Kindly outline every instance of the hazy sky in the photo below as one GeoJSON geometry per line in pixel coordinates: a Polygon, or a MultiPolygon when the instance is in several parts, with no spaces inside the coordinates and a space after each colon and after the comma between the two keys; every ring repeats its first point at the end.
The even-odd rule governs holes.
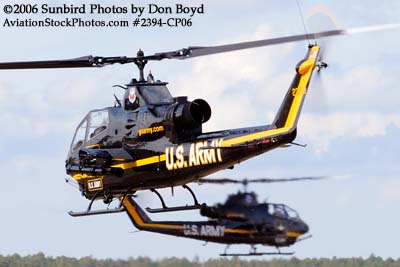
{"type": "MultiPolygon", "coordinates": [[[[309,144],[306,148],[294,147],[276,150],[216,175],[236,178],[281,177],[316,175],[335,175],[343,178],[316,182],[251,186],[258,194],[260,199],[286,203],[297,211],[310,227],[314,237],[285,250],[295,251],[297,257],[367,257],[372,253],[385,257],[398,258],[400,182],[398,175],[400,168],[398,156],[400,128],[399,90],[398,86],[400,30],[331,38],[325,58],[330,67],[312,80],[299,125],[297,142],[309,144]]],[[[78,257],[90,255],[100,258],[122,258],[141,256],[161,257],[172,256],[193,258],[196,254],[202,258],[215,257],[225,249],[223,245],[210,244],[202,247],[202,242],[142,232],[134,233],[135,229],[125,214],[72,218],[66,211],[86,209],[87,202],[76,189],[65,184],[64,160],[77,124],[89,110],[113,105],[113,92],[121,96],[122,90],[110,88],[116,84],[124,84],[137,75],[135,67],[117,65],[100,69],[0,71],[0,168],[3,174],[0,192],[2,196],[0,232],[0,254],[32,254],[41,251],[51,256],[64,255],[78,257]]],[[[130,28],[10,29],[0,26],[0,61],[70,58],[92,54],[102,56],[135,55],[139,47],[147,53],[175,50],[192,45],[211,45],[305,33],[295,1],[190,1],[192,6],[204,3],[205,14],[193,16],[193,26],[189,28],[130,28]]],[[[147,66],[158,80],[169,81],[169,88],[174,95],[188,95],[189,99],[204,98],[210,103],[214,113],[205,128],[211,130],[266,124],[270,123],[294,75],[295,64],[306,54],[307,41],[290,44],[183,61],[167,61],[151,63],[147,66]]],[[[336,15],[341,26],[346,28],[386,23],[399,23],[400,1],[314,1],[301,1],[305,17],[322,4],[336,15]]],[[[242,187],[193,185],[199,199],[211,204],[224,201],[227,193],[234,193],[242,187]]],[[[183,218],[203,220],[197,212],[182,212],[173,214],[151,215],[153,219],[170,219],[183,218]]],[[[169,190],[163,190],[170,205],[192,200],[186,192],[177,188],[173,199],[169,190]]],[[[159,206],[157,199],[149,193],[141,193],[140,201],[146,205],[159,206]]],[[[83,18],[108,19],[133,19],[128,15],[87,15],[83,18]]],[[[131,4],[146,5],[147,1],[117,1],[120,6],[131,4]]],[[[79,3],[83,1],[48,1],[53,4],[79,3]]],[[[179,2],[153,0],[160,5],[172,5],[179,2]]],[[[248,246],[238,246],[231,249],[248,251],[248,246]]],[[[316,25],[307,22],[310,32],[316,25]]],[[[47,1],[29,1],[40,5],[47,1]]],[[[1,13],[0,20],[3,25],[5,14],[1,13]]],[[[109,3],[99,0],[95,3],[109,3]]]]}

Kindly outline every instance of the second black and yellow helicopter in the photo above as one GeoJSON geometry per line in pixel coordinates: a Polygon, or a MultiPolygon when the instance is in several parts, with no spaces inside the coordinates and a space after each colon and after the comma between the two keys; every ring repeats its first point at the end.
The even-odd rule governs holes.
{"type": "Polygon", "coordinates": [[[135,226],[140,230],[193,239],[224,244],[228,245],[224,253],[220,254],[222,256],[250,256],[273,255],[292,255],[294,252],[281,252],[279,248],[291,246],[295,243],[310,237],[311,236],[304,236],[309,230],[308,225],[301,219],[296,211],[284,204],[268,203],[258,203],[257,196],[254,192],[239,192],[229,196],[225,203],[212,206],[202,205],[199,213],[203,216],[208,217],[208,221],[152,221],[131,196],[124,198],[123,205],[129,217],[135,226]],[[250,253],[227,253],[227,248],[233,244],[247,244],[251,246],[250,253]],[[256,252],[256,245],[272,246],[277,248],[278,252],[256,252]]]}

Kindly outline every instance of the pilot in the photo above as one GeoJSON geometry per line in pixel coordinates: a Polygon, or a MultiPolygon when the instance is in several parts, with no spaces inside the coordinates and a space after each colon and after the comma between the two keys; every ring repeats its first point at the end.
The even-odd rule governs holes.
{"type": "Polygon", "coordinates": [[[127,92],[126,95],[124,103],[125,104],[124,106],[126,110],[133,110],[137,109],[140,105],[139,103],[139,99],[137,96],[136,92],[136,88],[132,87],[130,87],[127,92]]]}
{"type": "Polygon", "coordinates": [[[274,214],[273,215],[277,217],[283,218],[284,217],[284,213],[280,210],[275,210],[274,214]]]}

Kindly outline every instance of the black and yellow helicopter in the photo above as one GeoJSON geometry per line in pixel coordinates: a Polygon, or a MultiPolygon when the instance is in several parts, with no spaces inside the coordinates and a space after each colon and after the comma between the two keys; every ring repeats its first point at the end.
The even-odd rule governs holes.
{"type": "Polygon", "coordinates": [[[152,221],[131,196],[124,198],[123,205],[129,217],[135,226],[140,230],[193,239],[224,244],[228,245],[224,252],[220,256],[250,256],[273,255],[293,255],[293,252],[281,252],[279,248],[290,246],[309,237],[304,235],[309,231],[309,227],[299,216],[297,212],[286,205],[273,203],[258,203],[257,196],[254,192],[239,192],[236,194],[229,195],[225,203],[212,206],[202,205],[200,209],[200,215],[210,218],[206,221],[152,221]],[[227,248],[233,244],[247,244],[251,246],[250,253],[227,253],[227,248]],[[256,252],[256,245],[274,246],[279,250],[276,252],[256,252]]]}
{"type": "Polygon", "coordinates": [[[74,135],[65,164],[66,172],[76,181],[83,196],[91,200],[87,210],[82,212],[69,212],[73,216],[80,216],[124,211],[123,202],[125,197],[139,190],[151,190],[161,197],[155,189],[179,186],[184,186],[194,196],[194,205],[161,209],[165,211],[192,209],[201,207],[194,194],[186,184],[200,179],[218,171],[233,167],[234,165],[271,150],[292,143],[296,137],[297,124],[310,80],[315,69],[319,70],[328,66],[320,58],[320,45],[309,44],[305,58],[297,64],[294,78],[271,125],[225,130],[204,133],[201,126],[211,118],[211,108],[205,100],[199,99],[190,101],[185,97],[173,97],[167,87],[167,83],[156,80],[151,74],[144,78],[144,68],[148,61],[168,59],[184,59],[244,49],[273,45],[290,42],[347,34],[350,32],[342,29],[225,45],[204,47],[193,47],[146,56],[140,50],[136,57],[105,57],[89,56],[65,60],[35,61],[0,63],[0,69],[28,69],[100,67],[117,63],[123,64],[134,63],[139,69],[140,76],[139,80],[134,79],[124,87],[125,93],[122,101],[117,98],[115,106],[90,111],[79,124],[74,135]],[[92,203],[101,198],[105,203],[109,203],[114,199],[121,199],[117,209],[91,210],[92,203]]]}

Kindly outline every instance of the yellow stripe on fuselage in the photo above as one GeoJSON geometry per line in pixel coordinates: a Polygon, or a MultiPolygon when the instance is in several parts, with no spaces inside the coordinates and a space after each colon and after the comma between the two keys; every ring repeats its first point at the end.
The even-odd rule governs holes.
{"type": "MultiPolygon", "coordinates": [[[[167,155],[163,154],[162,155],[149,157],[147,158],[137,160],[132,162],[122,163],[117,164],[110,166],[113,168],[117,168],[128,169],[136,167],[139,167],[151,164],[162,162],[166,160],[166,156],[167,155]]],[[[78,180],[96,177],[97,176],[92,176],[88,174],[84,173],[82,174],[80,173],[72,175],[73,179],[78,180]]],[[[120,158],[116,158],[115,161],[120,161],[125,160],[120,158]]]]}
{"type": "Polygon", "coordinates": [[[151,164],[156,163],[162,162],[166,160],[166,156],[165,154],[161,154],[163,155],[149,157],[149,158],[140,159],[133,162],[123,163],[122,163],[110,166],[112,167],[115,168],[130,169],[131,168],[143,166],[151,164]]]}
{"type": "Polygon", "coordinates": [[[283,235],[286,237],[297,237],[301,235],[301,233],[295,232],[287,232],[283,235]]]}
{"type": "Polygon", "coordinates": [[[89,145],[85,147],[88,149],[94,149],[92,148],[100,149],[100,144],[92,144],[94,145],[89,145]]]}
{"type": "Polygon", "coordinates": [[[229,228],[224,230],[225,233],[238,234],[254,234],[258,232],[255,230],[238,229],[233,229],[229,228]]]}

